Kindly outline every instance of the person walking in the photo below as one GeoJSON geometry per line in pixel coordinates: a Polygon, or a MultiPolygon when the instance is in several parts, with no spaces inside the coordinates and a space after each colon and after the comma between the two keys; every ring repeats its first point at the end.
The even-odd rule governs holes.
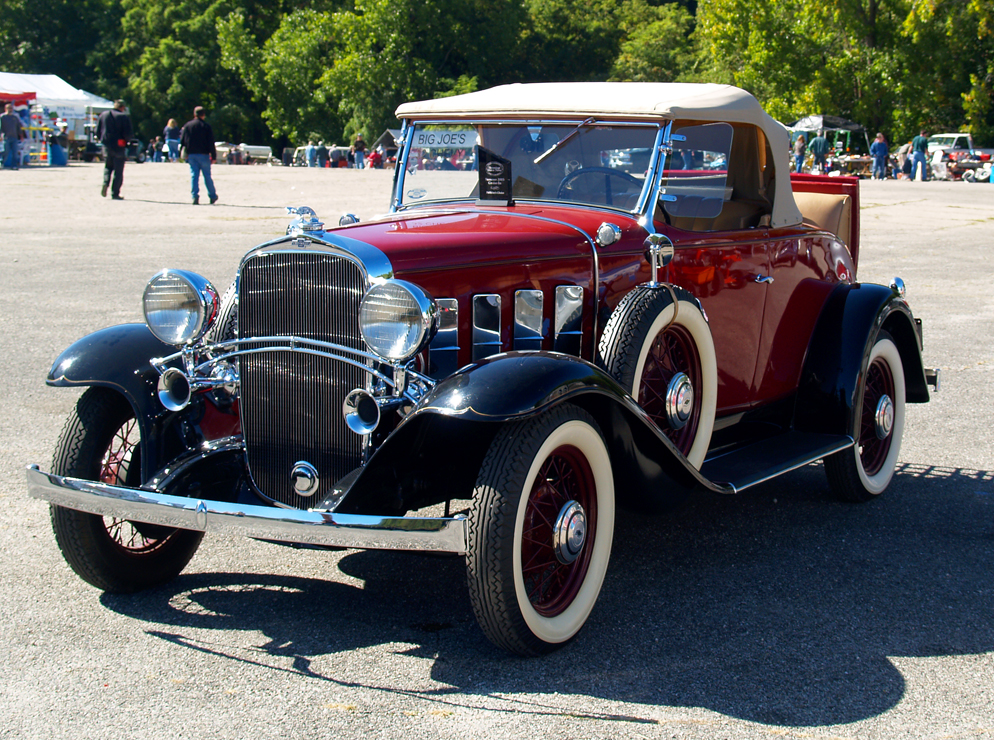
{"type": "Polygon", "coordinates": [[[361,133],[357,133],[355,141],[353,146],[356,168],[363,169],[364,167],[364,161],[366,146],[361,133]]]}
{"type": "Polygon", "coordinates": [[[917,179],[919,164],[921,167],[921,178],[923,182],[928,180],[927,162],[928,140],[927,134],[925,130],[921,130],[919,135],[914,138],[911,143],[912,156],[911,179],[913,181],[917,179]]]}
{"type": "Polygon", "coordinates": [[[819,130],[817,136],[812,139],[808,147],[813,156],[813,160],[812,173],[824,174],[826,169],[826,158],[830,148],[822,130],[819,130]]]}
{"type": "Polygon", "coordinates": [[[120,192],[123,181],[123,174],[126,156],[126,148],[133,135],[132,123],[123,100],[116,100],[113,109],[101,113],[98,119],[96,134],[99,141],[103,144],[105,163],[101,196],[106,197],[109,186],[114,200],[124,200],[120,192]]]}
{"type": "Polygon", "coordinates": [[[0,115],[0,131],[3,137],[4,145],[3,168],[19,169],[19,143],[24,134],[21,119],[14,111],[13,103],[6,103],[4,115],[0,115]]]}
{"type": "Polygon", "coordinates": [[[873,166],[872,173],[873,179],[877,179],[881,180],[886,179],[887,173],[886,168],[889,151],[888,145],[882,133],[877,133],[874,141],[870,148],[870,153],[873,158],[873,166]]]}
{"type": "Polygon", "coordinates": [[[216,150],[212,128],[205,120],[206,112],[202,106],[195,106],[194,117],[181,128],[180,143],[190,168],[192,201],[193,205],[199,205],[199,180],[202,173],[211,205],[215,203],[218,199],[211,173],[211,163],[216,160],[216,150]]]}
{"type": "Polygon", "coordinates": [[[170,118],[166,126],[163,131],[163,136],[165,144],[168,149],[168,158],[170,162],[176,162],[179,156],[181,129],[175,119],[170,118]]]}
{"type": "Polygon", "coordinates": [[[796,173],[802,173],[807,147],[806,140],[804,134],[800,134],[794,144],[795,170],[796,173]]]}

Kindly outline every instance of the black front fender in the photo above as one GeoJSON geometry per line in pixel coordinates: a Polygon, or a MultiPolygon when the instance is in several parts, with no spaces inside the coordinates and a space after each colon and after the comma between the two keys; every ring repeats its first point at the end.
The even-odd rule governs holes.
{"type": "Polygon", "coordinates": [[[52,366],[46,381],[48,385],[58,387],[92,386],[109,388],[122,394],[132,406],[141,429],[143,480],[160,467],[163,445],[162,430],[167,420],[174,415],[166,410],[158,400],[157,389],[159,374],[149,363],[152,358],[167,356],[175,352],[176,348],[157,339],[145,324],[125,324],[102,329],[78,340],[61,353],[52,366]]]}
{"type": "Polygon", "coordinates": [[[602,369],[574,356],[545,352],[510,352],[470,365],[437,384],[377,450],[337,510],[343,513],[400,512],[449,500],[469,498],[486,451],[501,424],[527,420],[558,404],[570,401],[592,413],[605,436],[615,473],[616,490],[620,498],[643,508],[661,509],[699,484],[718,491],[693,468],[623,389],[602,369]]]}

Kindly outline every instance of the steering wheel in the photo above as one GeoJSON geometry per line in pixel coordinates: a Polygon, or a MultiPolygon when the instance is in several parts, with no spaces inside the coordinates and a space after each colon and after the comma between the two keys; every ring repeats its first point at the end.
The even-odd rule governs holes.
{"type": "MultiPolygon", "coordinates": [[[[564,177],[558,187],[557,198],[561,200],[567,200],[568,191],[572,189],[574,181],[583,176],[604,175],[604,183],[605,201],[606,205],[613,205],[613,198],[610,180],[614,177],[619,178],[629,184],[636,184],[641,191],[642,183],[639,179],[624,171],[602,166],[593,166],[575,170],[564,177]]],[[[623,191],[627,191],[627,187],[623,191]]]]}

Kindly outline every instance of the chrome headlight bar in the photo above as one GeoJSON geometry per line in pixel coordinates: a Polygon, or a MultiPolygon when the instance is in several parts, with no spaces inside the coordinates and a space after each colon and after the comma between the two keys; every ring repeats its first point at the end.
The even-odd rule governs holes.
{"type": "Polygon", "coordinates": [[[209,345],[186,347],[171,355],[151,360],[151,365],[160,373],[159,394],[165,405],[176,410],[186,405],[192,391],[221,389],[230,394],[237,389],[238,377],[234,359],[241,356],[277,352],[293,352],[309,354],[346,363],[365,371],[372,377],[374,386],[392,391],[381,400],[385,404],[403,398],[415,404],[436,384],[435,380],[414,370],[410,366],[392,365],[390,374],[377,366],[389,364],[380,356],[344,345],[296,336],[264,336],[241,339],[233,339],[209,345]],[[170,365],[178,361],[182,364],[183,371],[170,365]],[[189,388],[182,388],[181,374],[189,388]]]}

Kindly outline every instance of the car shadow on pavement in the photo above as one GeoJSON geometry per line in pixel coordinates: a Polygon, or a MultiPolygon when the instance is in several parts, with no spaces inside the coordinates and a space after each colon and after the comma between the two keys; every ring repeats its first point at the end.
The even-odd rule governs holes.
{"type": "MultiPolygon", "coordinates": [[[[816,726],[854,722],[891,710],[905,694],[905,680],[893,659],[981,653],[994,650],[994,564],[994,476],[993,472],[902,464],[888,493],[867,505],[842,504],[831,499],[821,466],[815,464],[736,496],[702,495],[666,517],[619,512],[611,564],[600,600],[580,636],[562,650],[535,660],[508,656],[490,645],[476,626],[468,600],[463,559],[375,551],[346,553],[338,562],[341,572],[364,582],[362,588],[331,580],[234,573],[187,574],[159,589],[132,596],[102,596],[105,607],[150,623],[147,633],[176,644],[258,666],[351,685],[367,685],[364,675],[331,678],[312,666],[325,655],[394,643],[398,652],[432,660],[431,676],[442,688],[417,694],[466,706],[499,695],[515,712],[547,712],[549,708],[509,698],[506,694],[576,694],[651,706],[701,707],[750,721],[779,725],[816,726]],[[203,639],[201,630],[260,630],[269,642],[246,651],[203,639]]],[[[596,716],[624,721],[644,719],[596,716]]]]}

